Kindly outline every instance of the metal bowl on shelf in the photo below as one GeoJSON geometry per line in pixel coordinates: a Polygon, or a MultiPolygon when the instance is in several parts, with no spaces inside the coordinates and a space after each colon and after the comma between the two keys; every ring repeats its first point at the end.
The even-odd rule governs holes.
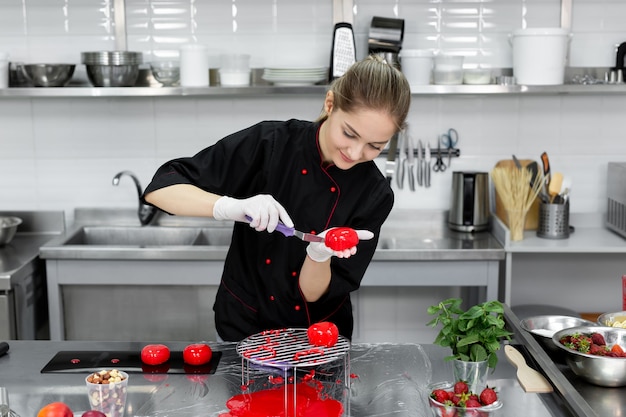
{"type": "Polygon", "coordinates": [[[75,64],[25,64],[21,66],[23,76],[27,79],[36,87],[64,87],[71,79],[75,69],[75,64]]]}
{"type": "Polygon", "coordinates": [[[562,351],[552,342],[552,336],[558,331],[569,328],[583,326],[595,326],[593,322],[578,317],[562,315],[539,315],[525,318],[520,321],[520,327],[531,334],[548,353],[559,353],[562,351]]]}
{"type": "Polygon", "coordinates": [[[597,319],[597,323],[601,326],[615,327],[619,327],[626,328],[626,311],[619,311],[615,312],[608,312],[600,315],[597,319]]]}
{"type": "Polygon", "coordinates": [[[12,216],[0,216],[0,246],[3,246],[11,242],[17,231],[18,227],[22,222],[20,218],[12,216]]]}
{"type": "Polygon", "coordinates": [[[130,87],[135,85],[139,74],[139,66],[143,61],[142,53],[138,52],[120,51],[98,51],[94,52],[85,52],[81,53],[81,62],[85,64],[88,78],[92,85],[96,87],[130,87]]]}
{"type": "Polygon", "coordinates": [[[577,333],[586,334],[598,333],[603,336],[607,346],[611,347],[616,344],[626,348],[626,329],[602,326],[580,326],[561,330],[553,335],[552,340],[556,347],[565,353],[566,363],[574,374],[588,382],[599,386],[608,387],[617,387],[626,386],[626,357],[614,357],[583,353],[567,347],[560,342],[561,338],[577,333]]]}

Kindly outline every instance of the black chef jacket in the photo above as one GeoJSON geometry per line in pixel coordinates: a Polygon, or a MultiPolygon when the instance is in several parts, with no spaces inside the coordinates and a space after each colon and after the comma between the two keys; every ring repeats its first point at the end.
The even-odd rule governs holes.
{"type": "Polygon", "coordinates": [[[261,194],[271,194],[288,212],[299,231],[318,233],[332,227],[345,226],[373,231],[375,239],[359,242],[357,254],[347,259],[331,258],[332,277],[328,291],[316,302],[306,302],[299,287],[299,273],[305,258],[307,243],[293,237],[286,237],[279,233],[257,232],[246,224],[236,222],[214,306],[217,332],[226,341],[236,341],[265,330],[290,327],[305,328],[318,321],[332,321],[337,325],[341,334],[350,339],[354,330],[350,292],[357,290],[376,247],[380,230],[393,205],[393,192],[374,162],[361,163],[348,170],[342,170],[333,165],[324,168],[318,137],[320,123],[296,120],[263,122],[228,136],[190,158],[175,159],[160,167],[145,192],[176,184],[192,184],[210,192],[241,199],[261,194]]]}

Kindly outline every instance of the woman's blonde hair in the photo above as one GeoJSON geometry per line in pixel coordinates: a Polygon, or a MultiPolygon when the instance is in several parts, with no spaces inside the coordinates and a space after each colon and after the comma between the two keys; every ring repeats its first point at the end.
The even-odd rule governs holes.
{"type": "MultiPolygon", "coordinates": [[[[369,109],[386,111],[393,117],[399,130],[406,128],[406,119],[409,110],[411,97],[410,86],[402,72],[388,63],[381,57],[377,55],[370,55],[362,61],[358,61],[349,68],[346,73],[332,82],[329,88],[333,93],[335,107],[345,112],[353,112],[359,109],[369,109]]],[[[324,108],[317,121],[323,121],[329,116],[324,108]]]]}

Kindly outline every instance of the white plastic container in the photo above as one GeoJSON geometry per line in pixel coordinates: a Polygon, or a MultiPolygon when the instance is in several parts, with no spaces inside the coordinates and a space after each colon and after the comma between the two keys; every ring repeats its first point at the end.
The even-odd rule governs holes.
{"type": "Polygon", "coordinates": [[[433,64],[433,58],[434,54],[432,50],[413,49],[403,50],[400,53],[400,61],[402,70],[410,85],[425,85],[431,83],[433,64]]]}
{"type": "Polygon", "coordinates": [[[208,49],[205,45],[197,44],[187,44],[180,47],[180,85],[184,87],[204,87],[209,86],[209,60],[208,49]]]}
{"type": "Polygon", "coordinates": [[[220,81],[222,86],[230,87],[246,86],[250,85],[250,54],[225,54],[221,56],[221,66],[219,71],[220,75],[220,81]]]}
{"type": "Polygon", "coordinates": [[[463,83],[463,69],[464,57],[462,56],[452,55],[441,53],[436,55],[434,61],[433,78],[434,84],[447,85],[455,85],[463,83]]]}
{"type": "Polygon", "coordinates": [[[513,70],[517,83],[523,85],[560,85],[564,83],[564,76],[571,36],[569,29],[559,28],[530,28],[515,30],[511,36],[513,51],[513,70]]]}
{"type": "Polygon", "coordinates": [[[0,88],[9,88],[9,53],[0,52],[0,88]]]}

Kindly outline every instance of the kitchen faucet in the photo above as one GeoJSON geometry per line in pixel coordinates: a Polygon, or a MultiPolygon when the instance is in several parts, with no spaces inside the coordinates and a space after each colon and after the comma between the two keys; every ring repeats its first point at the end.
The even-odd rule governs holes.
{"type": "Polygon", "coordinates": [[[141,199],[142,195],[142,188],[140,182],[133,172],[129,171],[122,171],[117,174],[113,178],[112,182],[114,186],[118,186],[120,181],[121,177],[125,175],[129,176],[135,184],[138,196],[139,207],[138,208],[138,217],[141,224],[143,226],[150,224],[157,212],[157,210],[155,207],[144,204],[141,199]]]}

